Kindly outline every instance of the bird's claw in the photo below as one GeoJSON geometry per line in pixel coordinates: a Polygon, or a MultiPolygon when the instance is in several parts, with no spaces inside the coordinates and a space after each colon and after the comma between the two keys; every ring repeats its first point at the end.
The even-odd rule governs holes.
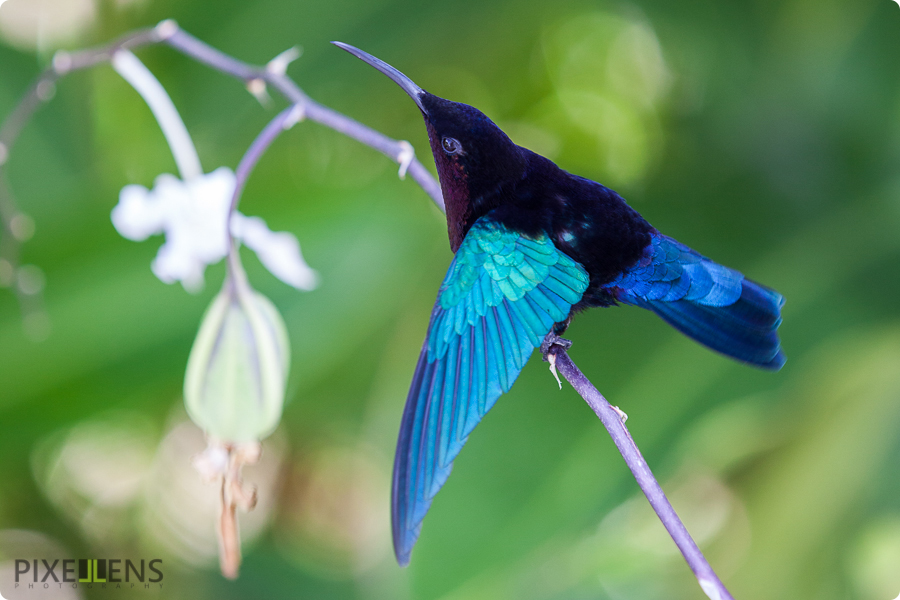
{"type": "Polygon", "coordinates": [[[550,362],[550,370],[557,382],[561,390],[562,384],[557,372],[556,365],[556,352],[551,352],[551,348],[556,344],[566,350],[571,347],[572,342],[559,336],[556,332],[551,331],[545,337],[540,347],[540,349],[544,362],[550,362]]]}
{"type": "Polygon", "coordinates": [[[550,354],[551,347],[555,345],[561,346],[563,349],[567,350],[571,347],[572,343],[571,341],[563,338],[551,330],[545,337],[540,347],[540,349],[544,362],[551,362],[551,355],[555,360],[555,356],[550,354]]]}
{"type": "Polygon", "coordinates": [[[560,391],[562,388],[562,384],[557,372],[556,365],[556,354],[551,354],[547,355],[545,359],[550,363],[550,371],[558,384],[560,391]]]}

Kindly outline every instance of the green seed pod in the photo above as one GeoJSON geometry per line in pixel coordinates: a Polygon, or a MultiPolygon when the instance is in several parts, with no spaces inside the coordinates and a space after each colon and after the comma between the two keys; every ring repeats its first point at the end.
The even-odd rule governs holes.
{"type": "Polygon", "coordinates": [[[237,286],[226,283],[205,314],[188,360],[184,391],[185,404],[191,419],[209,435],[222,442],[237,443],[259,440],[270,434],[278,424],[282,411],[289,364],[289,342],[284,322],[274,305],[264,296],[246,286],[237,286]]]}

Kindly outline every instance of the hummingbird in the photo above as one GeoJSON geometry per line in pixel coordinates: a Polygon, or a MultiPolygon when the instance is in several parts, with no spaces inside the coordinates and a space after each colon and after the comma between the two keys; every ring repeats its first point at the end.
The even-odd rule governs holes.
{"type": "Polygon", "coordinates": [[[545,358],[552,344],[571,344],[561,338],[575,314],[585,309],[626,304],[648,309],[685,335],[726,356],[762,369],[779,370],[786,360],[777,333],[784,296],[704,256],[654,228],[616,192],[592,180],[566,172],[550,160],[515,143],[479,109],[430,94],[388,63],[346,43],[332,42],[388,76],[408,94],[422,113],[444,198],[450,246],[454,256],[438,292],[401,421],[393,471],[391,504],[393,544],[398,563],[407,566],[424,518],[471,432],[503,393],[508,392],[533,351],[539,347],[545,358]]]}

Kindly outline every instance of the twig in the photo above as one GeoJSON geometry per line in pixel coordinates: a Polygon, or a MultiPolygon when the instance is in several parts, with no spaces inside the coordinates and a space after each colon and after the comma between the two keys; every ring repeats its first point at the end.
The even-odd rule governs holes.
{"type": "MultiPolygon", "coordinates": [[[[294,81],[284,73],[285,60],[276,60],[265,67],[254,66],[238,60],[210,46],[180,29],[174,20],[165,20],[153,28],[139,30],[126,35],[107,45],[75,52],[56,52],[50,65],[38,78],[0,128],[0,220],[3,226],[0,241],[0,286],[13,285],[18,267],[19,247],[25,237],[17,230],[16,222],[26,218],[20,211],[8,185],[5,170],[13,145],[32,115],[42,103],[50,100],[54,94],[55,82],[66,74],[111,61],[117,51],[164,43],[193,59],[224,73],[242,80],[251,91],[263,93],[269,84],[290,102],[300,107],[305,118],[317,122],[373,148],[384,154],[399,164],[404,174],[408,173],[431,198],[440,209],[445,210],[439,184],[419,161],[410,155],[410,144],[394,140],[348,117],[310,99],[294,81]]],[[[16,289],[23,315],[27,315],[40,305],[40,298],[24,292],[19,285],[16,289]]]]}
{"type": "MultiPolygon", "coordinates": [[[[379,151],[401,165],[407,160],[408,144],[395,140],[348,117],[310,99],[292,79],[281,73],[280,69],[254,67],[230,57],[195,38],[175,25],[173,21],[164,21],[156,29],[172,28],[173,32],[163,42],[190,57],[215,69],[241,79],[248,85],[255,80],[260,80],[269,84],[281,93],[289,101],[302,107],[306,119],[317,122],[379,151]]],[[[438,207],[444,210],[443,197],[438,183],[418,160],[409,161],[408,173],[432,199],[438,207]]]]}
{"type": "MultiPolygon", "coordinates": [[[[236,210],[242,193],[250,174],[261,157],[282,131],[289,129],[305,117],[302,104],[296,104],[283,110],[273,119],[267,125],[254,140],[240,161],[235,172],[235,187],[229,209],[229,216],[236,210]]],[[[229,227],[229,237],[231,232],[229,227]]]]}
{"type": "Polygon", "coordinates": [[[269,123],[254,140],[240,161],[235,173],[235,185],[230,203],[226,224],[229,252],[227,264],[229,285],[234,286],[238,292],[247,292],[247,283],[241,266],[237,247],[232,234],[231,220],[237,208],[244,188],[249,176],[261,157],[282,131],[292,127],[304,117],[302,104],[295,104],[283,110],[273,119],[269,123]]]}
{"type": "Polygon", "coordinates": [[[599,418],[609,433],[650,504],[694,573],[702,589],[711,600],[734,600],[707,561],[679,518],[637,447],[625,424],[620,411],[612,406],[572,361],[563,347],[559,345],[552,345],[549,353],[551,362],[584,399],[599,418]]]}

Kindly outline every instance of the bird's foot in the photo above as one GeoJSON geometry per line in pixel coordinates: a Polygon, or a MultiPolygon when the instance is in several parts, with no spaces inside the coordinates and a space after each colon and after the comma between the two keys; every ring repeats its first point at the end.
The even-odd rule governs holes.
{"type": "Polygon", "coordinates": [[[551,330],[545,337],[540,349],[544,361],[550,363],[550,370],[557,382],[561,390],[562,386],[556,368],[556,352],[551,352],[552,346],[557,345],[566,350],[573,345],[571,341],[563,338],[551,330]]]}
{"type": "Polygon", "coordinates": [[[548,354],[545,359],[551,364],[549,368],[551,373],[554,377],[558,384],[560,391],[562,388],[562,384],[557,372],[556,365],[556,354],[548,354]]]}
{"type": "Polygon", "coordinates": [[[544,362],[551,362],[550,357],[555,355],[550,354],[551,347],[555,345],[561,346],[563,349],[567,350],[571,347],[572,343],[571,341],[563,338],[551,330],[545,337],[540,347],[540,349],[544,362]]]}

